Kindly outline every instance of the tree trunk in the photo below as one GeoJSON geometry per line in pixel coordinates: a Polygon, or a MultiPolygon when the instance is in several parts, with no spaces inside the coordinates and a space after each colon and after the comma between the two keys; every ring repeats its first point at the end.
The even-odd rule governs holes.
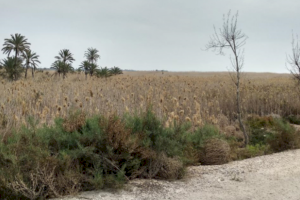
{"type": "Polygon", "coordinates": [[[32,68],[32,78],[34,78],[34,68],[32,68]]]}
{"type": "Polygon", "coordinates": [[[16,50],[15,55],[15,67],[17,64],[17,60],[18,50],[16,50]]]}
{"type": "MultiPolygon", "coordinates": [[[[15,56],[15,69],[17,69],[17,61],[18,49],[16,49],[15,56]]],[[[16,79],[16,72],[14,72],[13,77],[14,82],[16,79]]]]}
{"type": "Polygon", "coordinates": [[[26,63],[25,76],[25,80],[27,77],[27,73],[29,64],[27,63],[26,63]]]}
{"type": "Polygon", "coordinates": [[[236,89],[236,98],[237,112],[237,116],[239,123],[240,128],[242,131],[244,136],[245,142],[244,140],[244,145],[247,146],[249,142],[249,138],[247,133],[246,132],[245,127],[242,121],[241,116],[240,99],[240,68],[238,60],[238,57],[236,52],[234,52],[236,64],[236,72],[237,76],[236,89]]]}

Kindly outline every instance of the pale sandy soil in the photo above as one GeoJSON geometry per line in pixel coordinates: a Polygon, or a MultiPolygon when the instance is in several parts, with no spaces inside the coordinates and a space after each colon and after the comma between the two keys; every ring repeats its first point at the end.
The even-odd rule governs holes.
{"type": "Polygon", "coordinates": [[[173,199],[178,200],[180,199],[203,200],[284,200],[288,199],[295,200],[300,200],[300,150],[291,151],[249,159],[241,161],[232,162],[226,165],[214,166],[201,166],[189,167],[187,171],[187,177],[183,180],[170,182],[166,181],[148,180],[137,180],[131,181],[122,191],[102,191],[88,192],[80,194],[76,197],[68,197],[63,200],[128,200],[173,199]]]}

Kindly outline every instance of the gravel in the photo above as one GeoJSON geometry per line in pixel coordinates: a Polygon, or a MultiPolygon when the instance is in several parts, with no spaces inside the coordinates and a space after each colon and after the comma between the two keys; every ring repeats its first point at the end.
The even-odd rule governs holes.
{"type": "Polygon", "coordinates": [[[193,200],[256,200],[283,200],[287,199],[296,200],[300,200],[300,150],[293,150],[280,153],[232,162],[224,165],[204,166],[195,166],[187,168],[187,175],[183,180],[175,181],[146,180],[138,179],[131,181],[121,191],[111,191],[111,190],[87,192],[82,193],[74,197],[59,198],[54,200],[134,200],[169,199],[180,200],[184,199],[193,200]]]}

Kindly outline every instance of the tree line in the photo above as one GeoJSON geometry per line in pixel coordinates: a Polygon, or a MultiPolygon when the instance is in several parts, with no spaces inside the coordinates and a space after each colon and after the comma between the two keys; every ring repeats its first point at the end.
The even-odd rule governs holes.
{"type": "MultiPolygon", "coordinates": [[[[3,59],[0,63],[1,68],[5,69],[5,72],[0,74],[12,80],[16,80],[20,78],[25,70],[25,78],[27,78],[28,71],[31,67],[31,72],[33,79],[35,70],[37,70],[38,64],[41,64],[40,60],[38,55],[30,49],[30,45],[31,45],[26,37],[18,33],[11,35],[11,38],[5,39],[2,50],[4,54],[7,54],[7,58],[3,59]]],[[[108,77],[114,75],[123,74],[122,70],[118,67],[106,68],[108,67],[99,68],[97,62],[100,57],[98,49],[92,48],[88,48],[84,55],[86,60],[82,61],[80,67],[76,70],[73,68],[72,64],[75,60],[73,55],[69,49],[63,49],[59,51],[58,56],[54,56],[56,60],[51,64],[51,69],[55,69],[59,76],[62,75],[63,79],[66,77],[67,73],[76,71],[78,72],[84,71],[87,80],[87,75],[93,76],[95,73],[97,77],[108,77]]]]}

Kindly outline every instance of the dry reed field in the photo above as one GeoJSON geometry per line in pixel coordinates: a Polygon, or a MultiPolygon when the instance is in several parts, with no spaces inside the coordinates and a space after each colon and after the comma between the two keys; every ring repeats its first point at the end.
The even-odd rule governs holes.
{"type": "MultiPolygon", "coordinates": [[[[144,111],[148,105],[152,105],[153,112],[162,120],[167,127],[183,121],[191,121],[193,127],[201,126],[207,122],[222,127],[236,123],[235,87],[228,72],[164,72],[126,72],[122,75],[106,78],[89,77],[86,81],[84,74],[71,73],[64,81],[62,77],[54,76],[52,71],[37,72],[35,78],[23,79],[12,82],[3,79],[0,88],[0,122],[2,134],[7,134],[12,130],[27,124],[27,118],[31,116],[35,119],[39,120],[39,124],[51,125],[56,117],[66,117],[70,111],[81,110],[88,116],[99,114],[103,115],[131,113],[144,111]]],[[[255,73],[245,73],[242,75],[241,90],[242,113],[244,118],[251,114],[256,114],[262,116],[272,114],[277,114],[281,116],[296,115],[300,113],[299,89],[289,74],[255,73]]]]}
{"type": "Polygon", "coordinates": [[[51,71],[38,71],[33,78],[14,81],[1,80],[0,99],[0,199],[36,199],[57,197],[76,194],[81,191],[96,190],[106,188],[118,188],[130,180],[137,178],[174,180],[183,178],[186,166],[202,164],[207,165],[223,164],[235,160],[249,158],[287,150],[300,148],[300,133],[290,123],[300,124],[299,119],[300,104],[298,88],[291,76],[286,74],[254,73],[243,73],[241,85],[241,104],[244,121],[251,141],[245,146],[245,138],[239,127],[236,111],[236,88],[228,72],[209,73],[191,72],[187,73],[163,72],[130,72],[105,78],[93,76],[86,79],[85,74],[71,73],[64,79],[51,71]]]}

